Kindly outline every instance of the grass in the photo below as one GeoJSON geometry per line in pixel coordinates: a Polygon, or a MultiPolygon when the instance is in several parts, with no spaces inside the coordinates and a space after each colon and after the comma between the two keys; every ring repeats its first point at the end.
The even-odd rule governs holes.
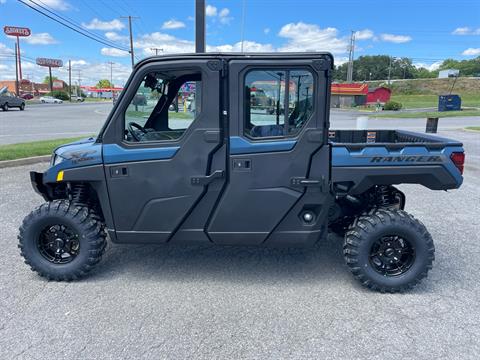
{"type": "MultiPolygon", "coordinates": [[[[434,107],[438,107],[438,95],[392,95],[391,100],[399,102],[402,104],[404,109],[425,108],[434,107]]],[[[465,94],[461,96],[462,100],[462,107],[480,107],[480,94],[465,94]]]]}
{"type": "Polygon", "coordinates": [[[475,116],[480,116],[480,110],[465,110],[461,111],[457,111],[435,112],[398,112],[380,113],[372,115],[370,117],[381,118],[418,118],[437,117],[441,118],[446,117],[452,117],[475,116]]]}
{"type": "Polygon", "coordinates": [[[469,127],[466,127],[467,131],[468,130],[480,131],[480,126],[473,126],[469,127]]]}
{"type": "Polygon", "coordinates": [[[0,145],[0,161],[7,160],[12,160],[36,156],[47,155],[51,154],[54,149],[59,146],[68,143],[72,142],[77,140],[86,138],[88,136],[84,136],[80,137],[70,138],[65,138],[49,140],[38,141],[23,143],[0,145]]]}

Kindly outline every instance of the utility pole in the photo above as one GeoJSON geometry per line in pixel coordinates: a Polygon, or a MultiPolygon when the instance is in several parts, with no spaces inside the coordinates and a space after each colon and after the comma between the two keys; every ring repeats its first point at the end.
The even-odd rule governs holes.
{"type": "Polygon", "coordinates": [[[114,62],[113,62],[110,61],[106,63],[110,65],[110,83],[112,89],[113,87],[113,68],[114,62]]]}
{"type": "Polygon", "coordinates": [[[244,42],[245,26],[246,8],[246,0],[243,0],[242,5],[242,10],[241,29],[241,51],[243,54],[244,50],[244,42]]]}
{"type": "Polygon", "coordinates": [[[347,82],[350,83],[353,81],[353,63],[354,57],[355,37],[355,31],[351,31],[351,36],[349,48],[349,59],[347,73],[347,82]]]}
{"type": "Polygon", "coordinates": [[[158,56],[158,52],[160,51],[163,52],[164,50],[163,48],[159,48],[153,47],[149,49],[153,51],[154,51],[156,56],[158,56]]]}
{"type": "Polygon", "coordinates": [[[206,48],[205,31],[205,0],[195,0],[195,53],[204,53],[206,48]]]}
{"type": "Polygon", "coordinates": [[[79,70],[81,69],[77,70],[78,77],[78,81],[77,96],[80,96],[81,94],[81,70],[79,70]]]}
{"type": "Polygon", "coordinates": [[[130,16],[123,16],[119,18],[124,18],[128,19],[129,25],[130,44],[130,50],[132,69],[133,69],[135,61],[134,56],[133,36],[132,27],[132,19],[139,19],[139,17],[133,17],[129,15],[130,16]]]}
{"type": "Polygon", "coordinates": [[[388,85],[390,85],[391,81],[391,70],[392,58],[390,55],[389,60],[388,75],[388,85]]]}
{"type": "Polygon", "coordinates": [[[18,56],[17,50],[17,46],[15,46],[15,73],[16,77],[15,86],[16,95],[19,96],[19,90],[18,67],[17,55],[18,56]]]}
{"type": "Polygon", "coordinates": [[[69,65],[68,69],[69,75],[69,99],[70,103],[72,101],[71,90],[71,60],[69,60],[69,65]]]}

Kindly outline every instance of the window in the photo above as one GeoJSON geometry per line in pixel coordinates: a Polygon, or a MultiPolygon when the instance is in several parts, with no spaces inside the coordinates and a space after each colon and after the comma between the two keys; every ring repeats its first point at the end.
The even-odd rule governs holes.
{"type": "Polygon", "coordinates": [[[245,80],[245,96],[244,100],[245,112],[245,135],[255,138],[282,136],[291,136],[297,134],[307,122],[313,111],[313,76],[309,71],[303,70],[255,70],[248,73],[245,80]]]}
{"type": "Polygon", "coordinates": [[[125,125],[124,136],[125,140],[133,142],[166,141],[179,139],[191,125],[200,112],[201,101],[200,97],[201,77],[199,73],[172,72],[148,73],[145,77],[129,105],[125,114],[125,125]]]}

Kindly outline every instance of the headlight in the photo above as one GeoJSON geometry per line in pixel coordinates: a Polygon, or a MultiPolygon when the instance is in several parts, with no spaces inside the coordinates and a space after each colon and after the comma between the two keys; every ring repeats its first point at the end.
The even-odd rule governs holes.
{"type": "Polygon", "coordinates": [[[59,164],[64,161],[64,160],[65,159],[60,156],[56,154],[53,154],[52,157],[51,162],[51,166],[55,166],[59,164]]]}

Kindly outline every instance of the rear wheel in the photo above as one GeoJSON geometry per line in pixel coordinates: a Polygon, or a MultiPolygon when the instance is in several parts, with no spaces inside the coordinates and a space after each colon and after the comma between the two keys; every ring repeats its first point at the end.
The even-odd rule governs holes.
{"type": "Polygon", "coordinates": [[[374,209],[370,213],[358,217],[350,227],[345,235],[344,254],[346,262],[356,279],[360,281],[365,287],[383,292],[400,292],[410,289],[421,281],[432,267],[432,263],[434,259],[434,247],[432,238],[422,223],[404,211],[392,209],[374,209]]]}
{"type": "Polygon", "coordinates": [[[9,106],[8,103],[5,103],[2,109],[4,110],[2,111],[8,111],[9,110],[9,106]]]}
{"type": "Polygon", "coordinates": [[[100,217],[87,207],[76,205],[68,201],[53,201],[42,205],[28,215],[24,220],[20,228],[19,238],[19,247],[26,263],[38,274],[51,280],[62,281],[75,280],[87,274],[100,261],[106,246],[106,234],[100,217]]]}
{"type": "Polygon", "coordinates": [[[22,111],[25,109],[25,105],[26,104],[22,103],[19,108],[20,108],[21,112],[22,111]]]}

